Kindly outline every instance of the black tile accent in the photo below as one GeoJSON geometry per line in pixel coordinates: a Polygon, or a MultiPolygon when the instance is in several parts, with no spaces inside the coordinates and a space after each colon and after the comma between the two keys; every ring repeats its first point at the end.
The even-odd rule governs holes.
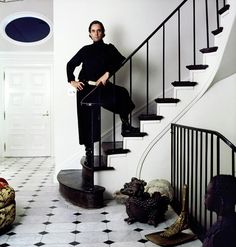
{"type": "Polygon", "coordinates": [[[13,232],[10,232],[5,235],[12,236],[16,234],[17,233],[13,232]]]}
{"type": "Polygon", "coordinates": [[[106,223],[111,222],[108,220],[104,220],[101,222],[106,223]]]}
{"type": "Polygon", "coordinates": [[[32,202],[36,202],[34,200],[31,200],[27,201],[31,203],[32,202]]]}
{"type": "MultiPolygon", "coordinates": [[[[0,247],[6,247],[11,246],[9,244],[5,243],[3,244],[1,244],[0,247]]],[[[8,178],[8,180],[9,180],[9,179],[8,178]]]]}
{"type": "Polygon", "coordinates": [[[68,244],[71,244],[69,245],[75,246],[81,244],[79,242],[75,241],[68,244]]]}
{"type": "Polygon", "coordinates": [[[41,231],[43,232],[39,232],[39,234],[44,235],[49,234],[49,232],[45,231],[41,231]]]}
{"type": "Polygon", "coordinates": [[[78,212],[73,214],[76,216],[78,216],[82,214],[78,212]]]}
{"type": "Polygon", "coordinates": [[[144,230],[140,228],[136,228],[136,229],[133,230],[139,232],[143,231],[144,230]]]}
{"type": "Polygon", "coordinates": [[[110,213],[106,212],[102,212],[101,214],[105,215],[110,213]]]}
{"type": "Polygon", "coordinates": [[[49,217],[55,215],[53,213],[50,213],[46,215],[49,216],[49,217]]]}
{"type": "Polygon", "coordinates": [[[82,222],[79,221],[75,221],[71,223],[78,224],[82,222]]]}
{"type": "Polygon", "coordinates": [[[76,230],[75,230],[70,233],[77,234],[81,232],[77,230],[76,230]]]}
{"type": "Polygon", "coordinates": [[[109,245],[114,243],[114,241],[108,240],[104,242],[104,243],[109,245]]]}
{"type": "Polygon", "coordinates": [[[141,239],[139,240],[138,241],[138,242],[143,243],[149,242],[147,241],[149,240],[141,239]]]}
{"type": "Polygon", "coordinates": [[[47,221],[47,222],[42,223],[46,225],[53,224],[51,222],[47,221]]]}
{"type": "Polygon", "coordinates": [[[23,217],[28,216],[26,214],[23,214],[19,215],[19,217],[23,217]]]}
{"type": "Polygon", "coordinates": [[[106,230],[102,230],[104,231],[102,232],[109,233],[113,231],[109,229],[105,229],[106,230]]]}
{"type": "Polygon", "coordinates": [[[42,246],[46,244],[42,242],[41,242],[39,242],[33,245],[38,246],[42,246]]]}
{"type": "Polygon", "coordinates": [[[57,208],[56,206],[52,206],[48,208],[54,209],[57,208]]]}

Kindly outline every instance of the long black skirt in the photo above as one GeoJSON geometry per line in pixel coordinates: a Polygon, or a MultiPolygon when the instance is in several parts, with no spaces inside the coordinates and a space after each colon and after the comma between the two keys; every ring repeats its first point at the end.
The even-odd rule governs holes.
{"type": "Polygon", "coordinates": [[[114,113],[118,114],[122,117],[128,116],[135,107],[135,106],[131,99],[127,90],[123,87],[116,85],[112,84],[111,82],[107,82],[106,86],[100,85],[97,87],[86,84],[83,90],[77,92],[77,112],[79,132],[79,144],[89,145],[94,142],[99,141],[100,137],[100,111],[102,107],[114,113]]]}

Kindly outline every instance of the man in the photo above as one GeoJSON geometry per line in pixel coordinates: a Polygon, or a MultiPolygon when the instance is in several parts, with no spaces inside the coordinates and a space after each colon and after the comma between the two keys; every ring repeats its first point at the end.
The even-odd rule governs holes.
{"type": "Polygon", "coordinates": [[[91,164],[92,152],[93,152],[92,147],[93,142],[98,141],[100,137],[100,128],[99,123],[100,109],[99,105],[115,113],[119,114],[122,122],[122,134],[137,132],[139,132],[139,128],[134,128],[129,124],[128,117],[131,112],[135,107],[129,96],[128,92],[125,88],[112,84],[109,79],[122,65],[122,63],[125,59],[115,47],[113,44],[106,44],[102,41],[105,35],[105,30],[103,24],[99,21],[95,20],[89,26],[89,35],[93,42],[93,44],[87,45],[80,49],[71,59],[67,64],[67,72],[68,82],[77,89],[77,107],[79,131],[79,138],[80,144],[85,144],[86,156],[86,162],[91,164]],[[82,64],[82,68],[76,81],[74,73],[75,68],[81,64],[82,64]],[[91,108],[87,103],[95,103],[91,108]]]}
{"type": "Polygon", "coordinates": [[[213,177],[207,188],[207,192],[205,198],[205,204],[207,209],[216,213],[217,215],[217,219],[216,223],[212,225],[212,226],[207,233],[203,243],[203,247],[236,247],[236,215],[235,211],[236,197],[236,178],[230,175],[218,175],[213,177]]]}

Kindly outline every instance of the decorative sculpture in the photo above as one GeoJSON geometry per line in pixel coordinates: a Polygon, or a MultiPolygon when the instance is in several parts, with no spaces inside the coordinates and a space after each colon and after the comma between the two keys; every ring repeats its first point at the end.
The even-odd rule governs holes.
{"type": "Polygon", "coordinates": [[[182,209],[181,213],[173,224],[166,229],[166,230],[149,234],[145,235],[147,239],[148,239],[159,246],[175,246],[195,239],[196,235],[191,233],[181,232],[184,230],[188,228],[188,189],[187,185],[184,185],[182,191],[182,209]]]}
{"type": "Polygon", "coordinates": [[[133,177],[130,182],[125,184],[124,187],[120,191],[124,194],[129,196],[125,203],[128,216],[125,220],[129,225],[137,221],[144,223],[147,223],[156,227],[158,223],[164,220],[165,213],[168,208],[169,200],[167,196],[162,196],[160,192],[154,192],[152,196],[148,193],[144,191],[146,183],[147,184],[144,180],[140,180],[134,177],[133,177]]]}
{"type": "Polygon", "coordinates": [[[186,184],[183,186],[182,193],[182,209],[180,214],[174,223],[170,226],[162,233],[160,235],[161,237],[168,238],[172,237],[177,234],[188,228],[188,196],[187,198],[188,192],[188,188],[186,184]]]}

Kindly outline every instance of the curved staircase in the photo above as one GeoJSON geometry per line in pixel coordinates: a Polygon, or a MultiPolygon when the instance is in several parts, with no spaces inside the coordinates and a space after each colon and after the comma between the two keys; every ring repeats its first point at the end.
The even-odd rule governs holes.
{"type": "MultiPolygon", "coordinates": [[[[123,136],[123,140],[118,142],[102,142],[103,153],[103,157],[100,150],[99,155],[94,157],[94,164],[92,169],[84,165],[83,158],[81,162],[83,170],[62,170],[58,175],[58,179],[60,186],[60,190],[65,197],[74,204],[85,207],[94,208],[103,206],[103,193],[106,193],[105,197],[110,197],[116,191],[123,187],[124,183],[130,180],[134,176],[145,180],[158,173],[156,164],[150,165],[150,153],[153,152],[159,157],[158,162],[164,164],[159,164],[166,174],[166,179],[170,180],[170,127],[171,123],[177,123],[181,118],[202,96],[209,88],[219,67],[234,21],[236,12],[236,2],[233,0],[229,0],[223,7],[218,10],[219,20],[217,29],[212,31],[214,38],[214,45],[203,47],[199,52],[203,54],[201,64],[194,63],[185,65],[189,71],[189,75],[182,81],[179,75],[179,79],[171,83],[173,88],[173,93],[172,97],[166,98],[164,96],[165,92],[163,92],[163,98],[156,98],[154,101],[156,105],[156,114],[139,115],[140,133],[128,136],[123,136]],[[161,148],[163,144],[169,148],[165,149],[161,148]]],[[[125,62],[131,59],[134,54],[149,38],[135,50],[125,62]]],[[[180,5],[176,12],[188,1],[184,0],[180,5]]],[[[159,29],[157,29],[150,37],[159,29]]]]}
{"type": "MultiPolygon", "coordinates": [[[[115,169],[109,172],[105,171],[96,172],[94,179],[95,183],[104,186],[107,192],[111,194],[123,186],[125,182],[129,181],[131,177],[135,176],[143,179],[153,173],[159,173],[152,169],[156,169],[156,165],[152,167],[145,164],[149,154],[161,141],[170,142],[170,124],[178,122],[181,118],[202,96],[209,88],[220,65],[221,60],[234,22],[236,10],[236,3],[232,0],[223,8],[219,10],[220,18],[220,27],[212,32],[214,36],[214,46],[208,48],[204,48],[199,51],[203,53],[203,59],[202,64],[196,65],[189,65],[185,66],[189,69],[189,76],[188,81],[176,81],[172,82],[173,87],[174,87],[173,98],[159,98],[155,99],[156,104],[157,114],[149,118],[146,116],[140,116],[140,131],[147,134],[146,136],[130,137],[123,137],[123,150],[128,150],[130,151],[119,154],[108,154],[107,159],[107,166],[115,169]]],[[[166,173],[170,174],[170,162],[166,161],[162,169],[166,169],[166,173]]],[[[170,154],[170,148],[167,153],[170,154]]]]}

